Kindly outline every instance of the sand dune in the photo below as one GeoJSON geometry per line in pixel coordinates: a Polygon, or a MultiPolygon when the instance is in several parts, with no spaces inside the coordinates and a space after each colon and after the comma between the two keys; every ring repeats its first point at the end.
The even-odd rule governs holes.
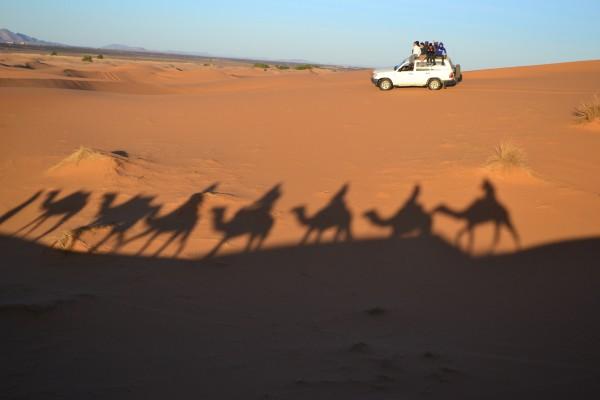
{"type": "MultiPolygon", "coordinates": [[[[589,100],[600,85],[596,75],[600,62],[588,62],[465,73],[465,83],[439,93],[405,88],[382,94],[368,83],[368,71],[266,71],[248,66],[106,60],[84,63],[75,58],[3,56],[2,63],[9,65],[39,63],[44,69],[3,68],[0,85],[26,86],[1,88],[11,106],[2,110],[4,129],[2,152],[3,208],[10,209],[24,197],[41,189],[92,190],[97,200],[107,191],[117,191],[127,198],[145,192],[174,207],[200,188],[218,181],[223,192],[233,195],[220,200],[232,210],[250,203],[276,182],[283,182],[284,195],[273,211],[277,222],[266,244],[299,241],[304,229],[288,210],[300,203],[315,211],[345,182],[349,182],[348,204],[353,214],[353,231],[361,237],[386,234],[360,215],[372,207],[389,216],[407,199],[414,184],[419,183],[423,190],[420,201],[429,212],[441,202],[460,209],[482,193],[478,188],[484,176],[492,179],[501,202],[509,209],[525,245],[598,233],[598,197],[600,168],[592,151],[599,139],[592,125],[584,127],[573,122],[570,111],[582,101],[589,100]],[[44,173],[80,145],[109,151],[120,148],[153,162],[127,174],[131,179],[101,178],[103,166],[77,169],[61,176],[44,173]],[[498,170],[485,167],[496,145],[511,142],[526,154],[526,169],[498,170]]],[[[209,208],[220,204],[216,199],[205,211],[185,253],[191,255],[206,252],[219,240],[210,223],[209,208]]],[[[460,222],[436,215],[433,230],[451,239],[461,227],[460,222]]],[[[35,217],[35,204],[2,228],[8,233],[35,217]]],[[[66,230],[88,223],[99,204],[94,199],[66,230]]],[[[492,235],[485,225],[477,232],[476,251],[487,251],[492,235]]],[[[514,250],[509,236],[501,235],[500,250],[514,250]]],[[[232,250],[243,248],[245,240],[234,240],[225,247],[232,250]]]]}
{"type": "Polygon", "coordinates": [[[107,58],[87,63],[76,57],[2,53],[0,59],[0,246],[3,253],[0,316],[4,377],[2,392],[14,397],[68,397],[153,398],[198,396],[205,398],[585,398],[598,391],[598,272],[595,267],[600,232],[599,123],[577,124],[571,112],[600,91],[600,61],[466,72],[460,86],[437,92],[414,88],[382,92],[370,84],[369,70],[264,70],[243,63],[121,60],[107,58]]]}

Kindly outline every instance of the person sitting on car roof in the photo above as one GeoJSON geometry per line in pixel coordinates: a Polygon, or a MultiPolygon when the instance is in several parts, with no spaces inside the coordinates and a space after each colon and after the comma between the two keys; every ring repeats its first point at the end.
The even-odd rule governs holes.
{"type": "Polygon", "coordinates": [[[421,54],[421,48],[419,44],[419,41],[415,41],[413,44],[411,53],[413,57],[414,58],[418,58],[421,54]]]}
{"type": "Polygon", "coordinates": [[[425,60],[426,56],[427,48],[425,43],[424,42],[420,42],[419,46],[421,52],[419,57],[417,58],[420,60],[425,60]]]}
{"type": "Polygon", "coordinates": [[[442,41],[438,45],[438,47],[436,53],[436,57],[441,57],[441,64],[444,65],[445,65],[444,61],[447,56],[447,52],[442,41]]]}
{"type": "Polygon", "coordinates": [[[435,49],[433,45],[433,43],[429,43],[427,49],[427,64],[430,65],[436,65],[435,60],[435,49]]]}

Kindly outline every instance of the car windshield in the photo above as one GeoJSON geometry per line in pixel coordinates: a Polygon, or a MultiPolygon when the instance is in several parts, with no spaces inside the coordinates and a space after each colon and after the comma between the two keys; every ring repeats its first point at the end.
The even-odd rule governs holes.
{"type": "Polygon", "coordinates": [[[394,66],[394,70],[397,71],[402,67],[409,64],[411,60],[410,56],[409,58],[404,59],[401,63],[394,66]]]}

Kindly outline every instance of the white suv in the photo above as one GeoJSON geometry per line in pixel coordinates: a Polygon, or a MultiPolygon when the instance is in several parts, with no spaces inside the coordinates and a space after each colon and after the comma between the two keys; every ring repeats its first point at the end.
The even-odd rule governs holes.
{"type": "Polygon", "coordinates": [[[372,82],[382,90],[390,90],[396,87],[427,87],[431,90],[439,90],[446,87],[455,85],[462,80],[462,75],[460,65],[454,65],[450,59],[446,58],[442,66],[442,58],[436,58],[436,65],[429,65],[426,61],[409,57],[400,64],[391,69],[382,69],[373,71],[372,82]]]}

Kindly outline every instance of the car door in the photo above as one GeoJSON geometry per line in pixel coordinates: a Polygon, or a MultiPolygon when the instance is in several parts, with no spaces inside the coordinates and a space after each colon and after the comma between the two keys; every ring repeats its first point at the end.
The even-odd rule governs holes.
{"type": "Polygon", "coordinates": [[[412,86],[425,86],[432,75],[431,65],[430,67],[425,61],[416,61],[415,64],[412,86]]]}
{"type": "Polygon", "coordinates": [[[393,82],[395,86],[412,86],[414,79],[414,64],[407,64],[403,65],[395,71],[394,76],[393,82]]]}

